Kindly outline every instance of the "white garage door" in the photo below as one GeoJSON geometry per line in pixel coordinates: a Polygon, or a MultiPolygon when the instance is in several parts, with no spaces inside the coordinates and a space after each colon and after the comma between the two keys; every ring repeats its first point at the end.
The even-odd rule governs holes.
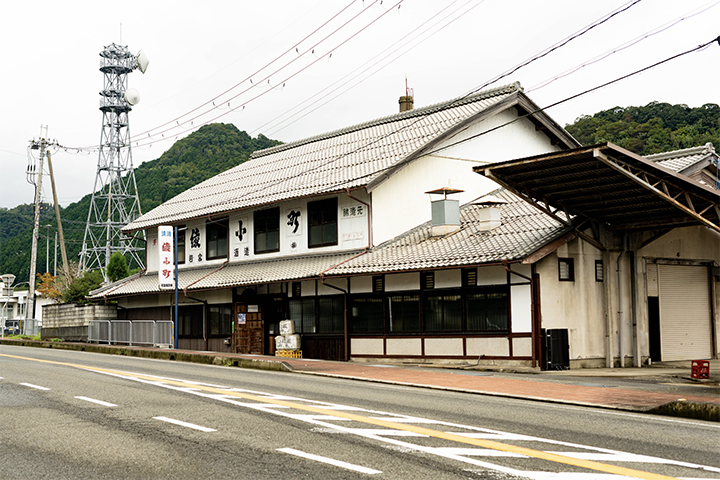
{"type": "Polygon", "coordinates": [[[665,265],[660,264],[658,271],[660,324],[661,336],[661,352],[663,361],[702,359],[709,359],[712,355],[711,337],[710,292],[707,267],[699,266],[665,265]]]}

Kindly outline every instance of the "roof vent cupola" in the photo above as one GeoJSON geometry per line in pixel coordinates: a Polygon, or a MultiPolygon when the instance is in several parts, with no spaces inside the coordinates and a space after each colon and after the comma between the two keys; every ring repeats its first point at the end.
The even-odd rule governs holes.
{"type": "Polygon", "coordinates": [[[458,199],[447,198],[451,195],[462,193],[464,191],[447,187],[443,188],[426,192],[425,193],[433,195],[442,195],[442,199],[431,201],[431,222],[432,236],[440,236],[459,231],[461,226],[460,222],[459,203],[458,199]]]}
{"type": "Polygon", "coordinates": [[[478,231],[489,231],[501,226],[501,206],[509,202],[498,198],[492,195],[486,195],[472,204],[484,207],[477,211],[477,219],[479,222],[478,231]]]}
{"type": "Polygon", "coordinates": [[[402,112],[408,111],[413,109],[414,103],[414,93],[413,89],[407,87],[407,79],[406,77],[406,89],[405,96],[401,96],[399,99],[399,111],[402,112]]]}

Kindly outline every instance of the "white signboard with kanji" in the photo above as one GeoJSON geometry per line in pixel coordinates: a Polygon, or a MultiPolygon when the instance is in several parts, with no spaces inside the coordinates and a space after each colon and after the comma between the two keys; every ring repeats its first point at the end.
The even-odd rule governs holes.
{"type": "Polygon", "coordinates": [[[158,256],[159,260],[158,277],[160,289],[172,289],[175,287],[174,280],[174,250],[173,227],[169,226],[158,226],[158,256]]]}

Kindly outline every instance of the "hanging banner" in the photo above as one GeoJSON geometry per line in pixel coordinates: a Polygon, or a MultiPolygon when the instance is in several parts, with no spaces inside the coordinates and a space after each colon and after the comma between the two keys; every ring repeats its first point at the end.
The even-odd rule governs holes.
{"type": "Polygon", "coordinates": [[[158,277],[160,289],[172,289],[175,287],[174,280],[174,250],[173,227],[169,226],[158,226],[158,256],[159,260],[158,277]]]}

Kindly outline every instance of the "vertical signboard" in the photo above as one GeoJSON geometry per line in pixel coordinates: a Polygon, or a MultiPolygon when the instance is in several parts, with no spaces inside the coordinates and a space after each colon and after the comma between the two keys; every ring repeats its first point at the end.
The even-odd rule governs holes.
{"type": "Polygon", "coordinates": [[[158,252],[159,264],[158,271],[159,289],[170,289],[174,288],[174,251],[173,228],[170,226],[158,226],[158,252]]]}

